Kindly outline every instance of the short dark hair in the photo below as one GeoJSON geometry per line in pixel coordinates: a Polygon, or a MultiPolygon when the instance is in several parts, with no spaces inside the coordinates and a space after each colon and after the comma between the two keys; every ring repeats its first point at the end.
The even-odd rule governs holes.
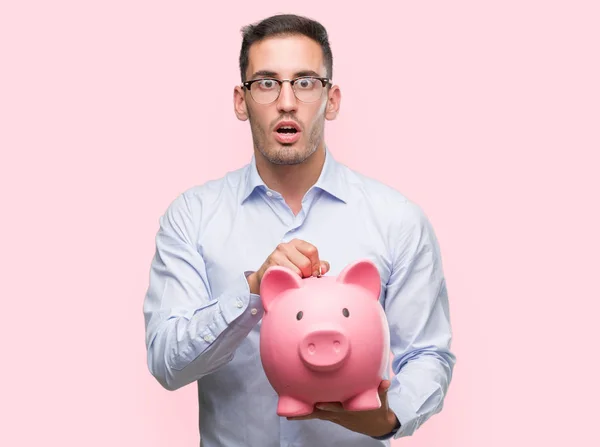
{"type": "Polygon", "coordinates": [[[246,73],[249,63],[249,50],[252,44],[260,41],[268,37],[278,36],[303,35],[312,39],[322,46],[323,58],[327,73],[326,76],[331,79],[333,74],[333,57],[328,38],[328,34],[325,28],[321,23],[309,18],[291,14],[282,14],[269,17],[259,22],[245,26],[242,30],[243,39],[239,59],[239,64],[242,82],[246,82],[246,73]]]}

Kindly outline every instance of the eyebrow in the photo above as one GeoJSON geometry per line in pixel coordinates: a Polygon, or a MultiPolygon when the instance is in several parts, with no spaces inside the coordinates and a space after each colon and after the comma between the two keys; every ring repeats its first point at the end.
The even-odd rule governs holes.
{"type": "MultiPolygon", "coordinates": [[[[267,70],[259,70],[252,75],[250,79],[255,79],[259,76],[266,77],[271,77],[276,78],[278,74],[275,72],[267,70]]],[[[294,73],[293,79],[294,78],[306,76],[322,77],[320,74],[312,70],[305,70],[294,73]]]]}

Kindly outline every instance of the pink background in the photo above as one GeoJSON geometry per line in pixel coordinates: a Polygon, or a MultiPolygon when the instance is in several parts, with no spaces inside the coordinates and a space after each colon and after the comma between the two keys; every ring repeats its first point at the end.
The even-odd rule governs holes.
{"type": "Polygon", "coordinates": [[[0,446],[198,446],[196,386],[165,392],[146,368],[142,308],[159,216],[180,191],[243,165],[252,155],[249,125],[235,120],[231,93],[239,78],[237,63],[241,26],[277,12],[303,13],[322,21],[329,30],[335,60],[334,81],[341,86],[343,98],[339,119],[326,125],[326,139],[337,160],[396,187],[423,207],[439,235],[450,294],[457,366],[444,411],[425,424],[414,437],[397,443],[404,446],[487,447],[513,445],[598,446],[598,421],[599,202],[598,155],[600,148],[600,10],[596,1],[498,1],[358,2],[353,7],[327,1],[275,2],[219,2],[95,1],[3,1],[0,7],[0,86],[2,337],[0,446]]]}

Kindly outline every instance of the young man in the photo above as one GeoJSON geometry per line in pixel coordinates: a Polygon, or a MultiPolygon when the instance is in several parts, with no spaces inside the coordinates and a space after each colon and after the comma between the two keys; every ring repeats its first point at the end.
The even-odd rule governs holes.
{"type": "Polygon", "coordinates": [[[176,198],[161,218],[144,307],[149,370],[164,387],[172,391],[196,381],[200,411],[200,437],[204,446],[387,446],[391,437],[409,436],[431,416],[441,410],[456,359],[450,350],[451,332],[446,289],[438,245],[432,228],[421,209],[398,192],[335,161],[324,142],[324,122],[335,119],[340,106],[340,88],[332,83],[332,56],[326,31],[319,23],[298,16],[280,15],[245,28],[240,57],[242,84],[234,89],[234,111],[239,120],[249,120],[255,149],[249,164],[219,179],[191,188],[176,198]],[[323,274],[337,275],[349,262],[368,257],[376,263],[382,278],[381,302],[390,325],[394,378],[380,384],[381,408],[375,411],[349,412],[332,402],[306,417],[290,419],[277,416],[277,396],[267,381],[259,356],[259,332],[263,310],[259,295],[261,278],[269,266],[284,265],[302,277],[323,274]]]}

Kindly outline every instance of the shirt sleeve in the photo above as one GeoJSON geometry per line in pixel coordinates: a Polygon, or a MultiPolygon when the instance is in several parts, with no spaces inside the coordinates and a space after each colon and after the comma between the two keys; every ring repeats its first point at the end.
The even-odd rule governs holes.
{"type": "Polygon", "coordinates": [[[456,358],[450,349],[452,336],[448,296],[438,242],[428,219],[417,205],[407,202],[408,217],[393,234],[395,241],[394,266],[387,285],[384,306],[390,327],[391,350],[394,356],[392,367],[394,373],[388,393],[388,403],[402,425],[392,437],[398,438],[412,435],[429,418],[442,410],[444,399],[449,387],[456,358]]]}
{"type": "Polygon", "coordinates": [[[263,310],[259,295],[250,293],[246,277],[250,272],[240,272],[227,290],[218,297],[211,294],[204,261],[196,246],[197,231],[200,209],[194,200],[194,207],[190,199],[183,193],[169,207],[161,218],[156,240],[155,254],[151,263],[149,283],[143,306],[145,320],[148,369],[165,389],[174,390],[193,382],[221,367],[233,359],[236,349],[262,317],[263,310]]]}

